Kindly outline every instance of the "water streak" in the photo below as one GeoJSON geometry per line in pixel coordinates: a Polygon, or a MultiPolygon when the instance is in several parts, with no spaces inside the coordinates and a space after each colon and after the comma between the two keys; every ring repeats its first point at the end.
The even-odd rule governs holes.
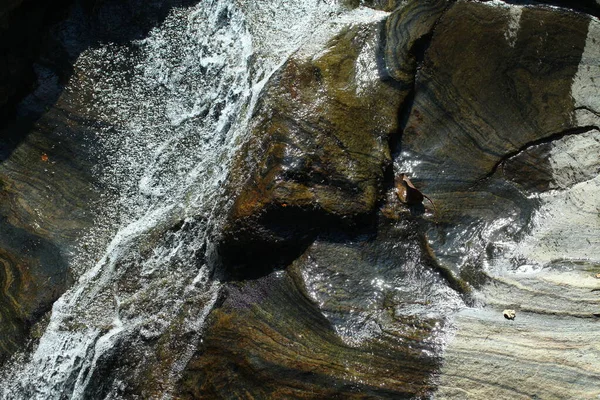
{"type": "Polygon", "coordinates": [[[90,106],[85,117],[96,122],[94,135],[88,145],[98,149],[104,162],[94,171],[107,189],[97,220],[98,227],[82,239],[81,252],[72,259],[72,270],[80,277],[76,285],[55,303],[48,326],[36,350],[20,364],[11,365],[0,390],[2,399],[123,398],[129,389],[127,377],[120,375],[125,361],[130,363],[127,375],[149,375],[163,398],[169,398],[174,382],[192,354],[201,335],[202,325],[218,294],[220,283],[211,280],[211,265],[206,258],[227,200],[222,192],[233,154],[241,141],[257,98],[266,81],[297,47],[340,8],[332,1],[260,1],[210,0],[186,9],[174,9],[161,26],[152,30],[146,39],[123,45],[107,44],[85,51],[76,62],[75,73],[66,90],[90,106]],[[113,376],[105,371],[114,368],[113,376]]]}

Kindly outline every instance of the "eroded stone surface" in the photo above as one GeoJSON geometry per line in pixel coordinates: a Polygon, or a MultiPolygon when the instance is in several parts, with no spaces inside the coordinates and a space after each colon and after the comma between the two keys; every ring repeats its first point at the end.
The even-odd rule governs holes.
{"type": "Polygon", "coordinates": [[[436,24],[446,9],[450,6],[451,2],[446,0],[430,0],[426,1],[406,1],[388,17],[386,24],[385,62],[388,71],[393,78],[410,88],[414,82],[417,65],[418,57],[422,57],[422,52],[427,44],[436,24]]]}
{"type": "MultiPolygon", "coordinates": [[[[433,283],[410,274],[411,283],[419,282],[432,290],[440,283],[461,293],[472,293],[474,304],[488,308],[467,310],[458,315],[456,339],[450,343],[441,374],[439,398],[510,398],[532,396],[559,398],[571,390],[587,398],[598,391],[591,380],[598,366],[578,363],[575,352],[558,350],[563,340],[569,341],[568,349],[598,352],[588,341],[597,317],[597,232],[597,134],[595,82],[598,55],[593,43],[596,20],[587,15],[557,8],[460,1],[455,3],[427,2],[431,9],[410,28],[414,36],[404,34],[402,6],[388,19],[386,68],[409,91],[414,80],[414,101],[408,107],[394,165],[394,175],[407,174],[418,190],[431,197],[436,207],[412,209],[394,203],[394,194],[383,199],[382,215],[399,225],[409,220],[420,221],[410,229],[416,237],[427,236],[414,248],[405,236],[396,240],[408,246],[401,255],[381,237],[342,239],[330,244],[325,233],[299,257],[290,271],[299,269],[309,297],[341,338],[378,338],[407,327],[406,313],[414,312],[417,327],[426,320],[429,306],[439,313],[448,303],[428,292],[414,304],[392,289],[381,289],[382,303],[376,291],[368,292],[369,285],[390,285],[388,270],[377,270],[380,280],[362,272],[364,264],[385,265],[387,257],[373,250],[381,245],[399,265],[389,269],[401,277],[412,264],[416,269],[429,267],[440,280],[433,283]],[[527,354],[537,340],[553,349],[549,360],[537,351],[527,354]],[[566,339],[582,320],[588,334],[566,339]],[[513,308],[519,316],[513,321],[506,320],[501,312],[513,308]],[[573,384],[570,380],[581,371],[582,380],[573,384]],[[550,383],[557,374],[563,374],[556,385],[550,383]],[[554,365],[562,360],[570,366],[554,365]],[[503,371],[494,375],[497,364],[503,371]]],[[[299,197],[282,175],[274,175],[263,185],[262,193],[277,193],[262,197],[253,189],[252,201],[236,202],[238,217],[241,204],[254,206],[276,198],[283,211],[290,204],[311,205],[316,192],[311,188],[299,197]]],[[[209,374],[187,385],[198,393],[217,395],[225,383],[209,374]]],[[[232,307],[229,298],[212,320],[243,319],[254,324],[263,317],[250,316],[232,307]]],[[[343,216],[343,209],[356,210],[356,199],[364,198],[364,191],[338,200],[326,213],[343,216]]],[[[214,335],[205,350],[215,354],[225,347],[214,335]]],[[[265,172],[284,168],[286,159],[280,155],[265,172]]],[[[300,151],[293,159],[299,165],[313,159],[300,151]]],[[[273,215],[292,215],[284,224],[303,219],[287,210],[273,215]]],[[[197,374],[206,367],[198,356],[192,367],[197,374]]],[[[272,231],[256,231],[252,233],[273,239],[272,231]]],[[[322,221],[308,220],[307,224],[322,230],[322,221]]],[[[268,394],[292,385],[287,381],[282,387],[270,386],[268,394]]],[[[245,335],[226,326],[236,339],[245,335]]],[[[281,334],[285,329],[278,325],[271,336],[281,334]]],[[[297,73],[296,80],[303,82],[307,75],[297,73]]],[[[378,221],[375,228],[389,234],[378,221]]],[[[247,208],[249,216],[261,208],[247,208]]],[[[257,351],[259,360],[268,352],[257,351]]],[[[253,370],[247,363],[240,370],[253,370]]],[[[295,64],[289,61],[282,71],[295,64]]]]}
{"type": "Polygon", "coordinates": [[[600,222],[598,218],[598,97],[594,82],[598,74],[597,20],[589,16],[563,10],[492,3],[457,2],[439,21],[416,80],[415,101],[403,133],[401,153],[395,164],[397,173],[407,173],[418,188],[432,197],[439,211],[435,225],[428,230],[429,243],[436,257],[477,288],[474,298],[487,309],[469,309],[459,314],[456,337],[447,347],[438,398],[595,398],[600,387],[591,378],[599,373],[597,364],[580,359],[581,354],[594,354],[599,350],[589,335],[595,329],[600,301],[595,275],[598,264],[600,222]],[[516,309],[517,317],[513,322],[503,319],[502,309],[516,309]]]}
{"type": "MultiPolygon", "coordinates": [[[[2,340],[14,344],[10,346],[2,346],[2,357],[9,355],[26,339],[28,329],[73,282],[67,259],[83,229],[88,228],[93,224],[93,214],[90,209],[98,199],[99,191],[91,176],[90,157],[81,146],[81,131],[77,131],[80,121],[69,116],[68,107],[62,108],[59,101],[54,110],[33,125],[25,124],[28,130],[25,138],[0,165],[0,247],[5,261],[3,294],[10,305],[0,309],[2,319],[11,319],[16,322],[10,330],[8,324],[1,324],[2,340]]],[[[10,134],[24,127],[17,124],[7,126],[3,133],[10,134]]]]}

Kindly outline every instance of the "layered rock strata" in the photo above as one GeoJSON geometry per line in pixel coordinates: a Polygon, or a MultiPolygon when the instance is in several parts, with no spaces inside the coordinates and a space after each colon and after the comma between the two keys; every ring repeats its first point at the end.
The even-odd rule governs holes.
{"type": "MultiPolygon", "coordinates": [[[[306,171],[304,176],[315,177],[328,154],[349,157],[331,147],[300,147],[291,158],[281,145],[280,155],[273,156],[273,143],[296,137],[298,129],[284,124],[269,130],[255,123],[252,138],[241,150],[251,177],[237,183],[238,190],[223,249],[247,256],[243,243],[262,243],[275,253],[289,249],[280,243],[303,243],[277,265],[293,265],[279,276],[292,276],[340,338],[368,338],[365,342],[345,343],[366,350],[366,342],[412,325],[406,317],[412,315],[417,326],[427,320],[426,314],[445,331],[451,331],[439,311],[451,314],[466,303],[478,306],[458,313],[456,337],[448,344],[440,372],[438,398],[566,398],[571,392],[592,399],[598,389],[592,378],[597,372],[597,364],[591,361],[598,348],[590,340],[598,313],[597,283],[595,279],[598,224],[594,218],[598,172],[596,152],[598,131],[595,75],[599,76],[595,17],[561,8],[461,1],[457,2],[405,2],[388,17],[379,80],[394,78],[398,110],[396,121],[401,137],[388,142],[394,159],[393,173],[375,174],[374,201],[365,201],[365,189],[345,193],[346,181],[355,179],[350,174],[328,184],[344,195],[336,198],[308,178],[302,182],[281,171],[306,171]],[[400,204],[390,190],[394,177],[403,174],[434,203],[421,208],[400,204]],[[437,278],[447,290],[418,297],[419,290],[413,289],[416,305],[395,291],[404,285],[433,285],[414,272],[408,280],[398,279],[410,265],[437,278]],[[403,254],[393,253],[394,246],[376,234],[404,224],[416,242],[398,236],[398,243],[407,244],[403,254]],[[380,268],[387,256],[375,255],[363,266],[361,260],[374,247],[386,249],[394,261],[388,277],[380,268]],[[393,289],[381,292],[385,302],[367,296],[357,303],[350,299],[361,297],[361,285],[372,289],[373,281],[393,289]],[[341,219],[354,220],[355,234],[343,237],[326,218],[341,219]],[[503,318],[502,309],[517,309],[514,322],[503,318]],[[529,350],[535,346],[552,349],[550,356],[529,350]],[[335,255],[330,258],[319,255],[320,249],[335,255]],[[578,337],[571,337],[581,324],[583,331],[578,337]],[[261,175],[253,165],[265,165],[261,175]],[[356,243],[359,252],[344,243],[356,243]],[[395,310],[389,320],[385,310],[395,310]],[[373,304],[371,310],[357,304],[373,304]],[[373,218],[378,208],[382,218],[373,218]],[[367,264],[377,272],[371,276],[367,264]]],[[[190,367],[203,378],[186,375],[186,388],[197,396],[223,396],[224,385],[258,368],[250,361],[226,367],[213,356],[225,346],[216,338],[217,326],[266,347],[267,337],[282,336],[287,344],[297,340],[281,326],[269,335],[264,327],[246,333],[221,324],[220,320],[256,320],[226,299],[223,307],[214,312],[207,341],[190,367]],[[209,363],[220,371],[236,371],[223,381],[202,372],[209,363]]],[[[271,381],[259,396],[270,397],[276,392],[306,398],[309,384],[322,380],[288,372],[280,387],[271,381]]],[[[262,103],[287,104],[297,91],[288,84],[284,94],[273,89],[294,63],[292,58],[272,82],[262,103]]],[[[265,304],[269,294],[262,292],[247,306],[261,315],[274,315],[265,304]]],[[[254,266],[235,257],[225,257],[237,278],[254,266]]],[[[275,360],[278,350],[256,351],[254,360],[275,360]]],[[[424,330],[420,340],[446,342],[447,337],[424,330]]],[[[258,276],[269,271],[270,260],[258,257],[258,276]]],[[[317,124],[312,136],[302,139],[318,143],[323,127],[317,124]]],[[[431,376],[437,376],[439,358],[431,358],[431,376]]],[[[392,393],[369,393],[366,397],[394,397],[392,393]]],[[[440,356],[443,345],[424,349],[440,356]]],[[[289,371],[289,361],[277,360],[275,364],[289,371]]],[[[325,107],[327,118],[338,115],[325,107]]],[[[282,114],[265,113],[276,121],[282,114]]],[[[295,81],[307,82],[303,73],[295,81]]],[[[312,111],[304,116],[310,120],[316,113],[312,111]]],[[[322,169],[334,177],[336,170],[322,169]]],[[[407,363],[405,372],[417,367],[407,363]]],[[[298,347],[295,358],[305,353],[298,347]]],[[[242,354],[234,348],[228,354],[242,354]]]]}
{"type": "MultiPolygon", "coordinates": [[[[229,280],[241,280],[228,283],[219,306],[210,314],[203,341],[183,375],[181,398],[241,397],[246,398],[424,398],[431,394],[445,339],[445,314],[460,306],[466,287],[433,260],[422,232],[422,219],[399,201],[392,188],[390,143],[398,127],[399,112],[413,86],[414,74],[405,73],[406,81],[393,81],[385,64],[380,32],[384,24],[377,22],[344,28],[321,48],[309,45],[300,49],[272,77],[253,116],[252,129],[232,173],[234,200],[219,248],[229,280]],[[276,267],[286,270],[270,273],[276,267]]],[[[417,68],[418,42],[441,14],[440,3],[411,4],[394,15],[409,15],[404,26],[399,18],[388,24],[411,35],[394,34],[391,40],[405,59],[394,64],[406,71],[417,68]]]]}
{"type": "MultiPolygon", "coordinates": [[[[233,201],[218,248],[226,286],[203,331],[203,336],[176,389],[178,398],[426,398],[437,389],[438,398],[596,398],[600,392],[595,377],[600,373],[594,333],[599,313],[599,194],[600,104],[596,79],[600,74],[600,25],[594,17],[567,9],[536,5],[511,5],[499,2],[373,1],[364,5],[395,12],[388,15],[372,11],[369,18],[337,27],[334,37],[304,45],[270,78],[252,118],[248,139],[243,143],[229,182],[233,201]],[[433,202],[420,205],[403,204],[393,190],[394,177],[405,176],[433,202]],[[504,319],[502,309],[516,309],[515,321],[504,319]]],[[[89,170],[100,163],[84,142],[89,128],[104,121],[82,119],[84,93],[59,90],[48,104],[54,104],[38,122],[7,127],[5,138],[16,138],[2,154],[0,220],[1,305],[0,358],[6,358],[20,346],[30,327],[72,281],[64,258],[81,231],[93,224],[91,210],[100,191],[89,170]]],[[[135,341],[119,340],[93,372],[85,396],[159,396],[167,390],[165,378],[188,333],[173,328],[157,338],[150,328],[135,341]],[[113,393],[113,381],[122,381],[128,391],[113,393]]],[[[88,37],[139,38],[150,24],[142,23],[129,36],[127,23],[97,27],[88,37]]],[[[139,290],[124,273],[114,283],[134,297],[139,290]]],[[[181,320],[203,308],[202,296],[182,309],[181,320]]],[[[158,240],[149,238],[139,246],[148,258],[158,240]]],[[[595,13],[597,3],[577,2],[579,9],[595,13]]],[[[108,18],[117,3],[107,1],[101,18],[108,18]]],[[[167,239],[186,224],[178,228],[154,233],[167,239]]],[[[147,305],[160,309],[159,300],[148,295],[147,305]]],[[[146,14],[131,11],[131,21],[146,14]]],[[[122,315],[136,318],[134,307],[122,315]]]]}

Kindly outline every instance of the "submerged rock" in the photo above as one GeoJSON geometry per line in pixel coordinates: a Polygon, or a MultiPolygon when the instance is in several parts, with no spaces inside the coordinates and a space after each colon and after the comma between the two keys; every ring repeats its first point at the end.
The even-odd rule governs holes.
{"type": "MultiPolygon", "coordinates": [[[[51,112],[32,125],[23,124],[29,129],[25,138],[0,165],[0,251],[5,262],[3,293],[6,307],[0,307],[0,314],[3,320],[13,322],[0,325],[3,340],[9,341],[14,345],[2,347],[0,358],[8,356],[26,340],[29,327],[45,312],[49,310],[54,302],[72,283],[72,274],[69,268],[69,252],[75,248],[75,242],[81,235],[84,229],[91,227],[94,221],[90,209],[98,199],[99,192],[89,171],[92,157],[81,148],[82,130],[76,118],[69,116],[64,97],[51,112]]],[[[22,130],[24,125],[13,124],[1,131],[6,137],[22,130]]]]}

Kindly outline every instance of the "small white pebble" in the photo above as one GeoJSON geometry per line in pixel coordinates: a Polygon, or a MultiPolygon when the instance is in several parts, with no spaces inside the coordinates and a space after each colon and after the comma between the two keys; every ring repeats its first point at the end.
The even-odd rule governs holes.
{"type": "Polygon", "coordinates": [[[513,320],[515,319],[516,314],[515,310],[509,309],[505,309],[503,312],[503,314],[506,319],[513,320]]]}

